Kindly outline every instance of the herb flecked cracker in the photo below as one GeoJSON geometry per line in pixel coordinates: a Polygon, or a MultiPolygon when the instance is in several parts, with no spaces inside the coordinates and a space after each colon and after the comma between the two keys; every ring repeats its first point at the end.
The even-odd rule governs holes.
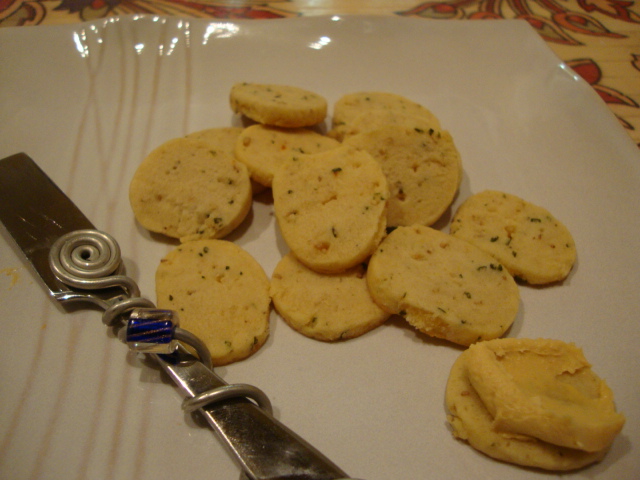
{"type": "Polygon", "coordinates": [[[455,214],[451,224],[450,231],[452,235],[470,242],[491,254],[510,271],[512,275],[531,284],[545,284],[562,280],[567,277],[576,259],[576,249],[574,240],[568,229],[547,210],[513,195],[497,191],[488,190],[471,196],[463,203],[455,214]]]}
{"type": "Polygon", "coordinates": [[[469,243],[426,226],[416,225],[408,227],[398,227],[385,238],[369,261],[367,280],[371,295],[378,304],[390,313],[402,315],[408,323],[425,334],[463,345],[469,345],[475,342],[500,337],[513,323],[519,308],[519,289],[513,278],[493,257],[469,243]]]}
{"type": "Polygon", "coordinates": [[[376,328],[386,321],[389,315],[376,304],[370,296],[366,282],[366,267],[361,264],[341,273],[335,274],[321,274],[309,269],[299,262],[289,253],[283,257],[277,265],[272,275],[270,293],[276,309],[285,321],[295,330],[308,337],[324,341],[346,340],[357,337],[376,328]]]}
{"type": "Polygon", "coordinates": [[[269,317],[270,311],[269,280],[262,268],[252,256],[240,247],[231,242],[223,240],[199,240],[182,244],[167,254],[160,262],[155,275],[157,303],[158,307],[178,312],[181,327],[198,336],[209,348],[214,366],[220,366],[244,359],[257,351],[265,342],[269,333],[269,317]]]}
{"type": "Polygon", "coordinates": [[[388,191],[387,182],[380,166],[368,153],[348,146],[341,147],[313,155],[301,155],[290,160],[275,173],[272,185],[275,215],[284,240],[297,258],[309,268],[322,273],[338,273],[365,261],[373,252],[385,234],[388,191]]]}
{"type": "Polygon", "coordinates": [[[233,231],[244,219],[250,210],[252,201],[250,178],[246,167],[224,149],[216,150],[208,143],[186,138],[178,138],[169,141],[153,150],[138,167],[130,184],[129,193],[130,203],[137,221],[146,229],[185,241],[203,238],[221,238],[233,231]]]}
{"type": "Polygon", "coordinates": [[[230,105],[233,112],[242,114],[254,121],[262,124],[288,128],[295,128],[312,126],[324,121],[327,113],[327,102],[323,97],[316,93],[293,86],[253,83],[236,83],[230,90],[230,105]]]}
{"type": "Polygon", "coordinates": [[[380,126],[388,124],[402,124],[405,118],[413,119],[418,118],[427,123],[429,128],[440,129],[440,123],[437,117],[426,107],[400,95],[387,92],[361,91],[342,96],[333,106],[332,128],[328,135],[342,141],[347,135],[363,131],[373,126],[380,126]]]}
{"type": "MultiPolygon", "coordinates": [[[[245,128],[240,127],[218,127],[216,128],[210,128],[190,133],[185,138],[202,141],[211,145],[211,148],[220,154],[223,154],[231,158],[235,157],[235,148],[238,138],[245,128]]],[[[265,186],[256,182],[251,178],[251,186],[253,195],[257,195],[265,190],[265,186]]]]}
{"type": "Polygon", "coordinates": [[[411,127],[390,125],[349,137],[344,143],[367,151],[380,163],[389,185],[390,195],[388,204],[387,221],[388,226],[431,225],[441,217],[454,200],[462,175],[460,156],[449,132],[422,128],[418,122],[411,127]]]}
{"type": "Polygon", "coordinates": [[[301,154],[312,154],[338,147],[340,143],[334,139],[327,137],[309,129],[300,128],[294,129],[285,129],[257,124],[244,129],[238,138],[234,149],[236,158],[247,166],[253,180],[265,186],[270,187],[275,172],[283,162],[301,154]]]}

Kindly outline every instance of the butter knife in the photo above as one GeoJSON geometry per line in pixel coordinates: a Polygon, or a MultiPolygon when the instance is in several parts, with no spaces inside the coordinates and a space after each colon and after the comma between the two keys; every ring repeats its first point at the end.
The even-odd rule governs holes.
{"type": "Polygon", "coordinates": [[[241,468],[243,480],[328,480],[347,479],[347,474],[311,445],[272,416],[270,403],[265,394],[254,386],[242,384],[228,385],[211,369],[209,352],[203,342],[189,332],[180,328],[176,312],[156,309],[152,302],[142,297],[135,282],[124,274],[118,244],[109,234],[96,230],[94,226],[28,155],[21,153],[0,160],[0,219],[53,298],[60,303],[83,302],[100,306],[104,311],[102,322],[114,331],[132,350],[142,352],[154,360],[172,379],[184,396],[183,409],[203,416],[241,468]],[[184,345],[191,346],[196,354],[191,354],[184,345]]]}

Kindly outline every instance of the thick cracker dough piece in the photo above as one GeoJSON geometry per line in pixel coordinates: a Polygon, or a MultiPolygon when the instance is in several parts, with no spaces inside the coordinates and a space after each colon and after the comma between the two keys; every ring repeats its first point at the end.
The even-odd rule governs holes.
{"type": "Polygon", "coordinates": [[[239,136],[234,148],[236,158],[246,165],[253,180],[270,188],[275,171],[286,161],[303,154],[313,154],[339,147],[340,143],[333,139],[308,129],[286,129],[256,124],[243,130],[239,136]]]}
{"type": "Polygon", "coordinates": [[[185,241],[203,238],[222,238],[239,226],[250,210],[252,201],[251,185],[247,168],[223,149],[217,150],[207,143],[192,139],[178,138],[169,141],[153,150],[138,167],[132,179],[129,190],[130,203],[137,220],[146,229],[185,241]]]}
{"type": "Polygon", "coordinates": [[[423,333],[463,345],[469,345],[477,341],[496,338],[502,335],[513,323],[519,308],[519,289],[513,278],[494,258],[471,244],[426,226],[415,225],[408,227],[398,227],[385,238],[371,258],[368,266],[367,279],[370,292],[375,301],[389,313],[402,315],[407,322],[423,333]]]}
{"type": "Polygon", "coordinates": [[[298,260],[313,270],[323,273],[340,273],[368,259],[385,234],[388,191],[387,182],[380,166],[368,153],[345,145],[325,152],[293,159],[276,172],[272,185],[275,215],[283,238],[298,260]]]}
{"type": "Polygon", "coordinates": [[[262,124],[288,128],[295,128],[312,126],[323,122],[327,113],[327,102],[323,97],[316,93],[293,86],[255,83],[236,83],[230,91],[230,105],[233,112],[242,114],[255,121],[262,124]]]}
{"type": "Polygon", "coordinates": [[[347,138],[344,143],[367,151],[380,163],[389,185],[390,193],[387,215],[387,226],[431,225],[436,222],[453,202],[462,176],[460,156],[449,133],[416,127],[387,126],[347,138]]]}
{"type": "Polygon", "coordinates": [[[366,266],[359,265],[339,274],[321,274],[307,268],[289,253],[280,260],[272,275],[270,293],[276,310],[293,329],[308,337],[324,341],[346,340],[357,337],[379,326],[390,316],[374,302],[369,293],[366,282],[366,266]]]}
{"type": "Polygon", "coordinates": [[[577,469],[601,460],[607,451],[587,452],[554,445],[529,436],[498,432],[493,429],[493,418],[474,389],[467,375],[468,350],[460,355],[453,365],[446,385],[445,401],[448,412],[447,418],[455,437],[468,442],[472,447],[495,459],[519,465],[550,470],[564,471],[577,469]]]}
{"type": "Polygon", "coordinates": [[[369,113],[379,117],[383,122],[385,117],[392,123],[401,122],[401,117],[418,117],[428,124],[429,128],[440,129],[440,123],[437,117],[427,108],[403,96],[387,92],[363,91],[344,95],[334,104],[332,122],[332,129],[328,134],[341,141],[350,134],[355,132],[351,129],[367,128],[369,121],[365,119],[369,113]]]}
{"type": "Polygon", "coordinates": [[[209,348],[214,366],[224,365],[244,359],[257,351],[265,342],[269,333],[269,317],[270,311],[269,280],[262,268],[252,256],[237,245],[224,240],[198,240],[183,244],[168,253],[161,261],[155,275],[157,303],[159,308],[175,310],[178,314],[181,327],[198,336],[209,348]]]}
{"type": "Polygon", "coordinates": [[[502,192],[488,190],[472,196],[463,203],[455,214],[450,227],[451,234],[468,241],[491,254],[509,270],[512,275],[531,284],[545,284],[562,280],[567,277],[576,259],[576,247],[572,236],[567,228],[546,209],[532,204],[516,196],[502,192]]]}
{"type": "Polygon", "coordinates": [[[581,350],[575,345],[556,340],[540,339],[500,339],[476,344],[470,347],[467,356],[468,378],[493,418],[492,428],[497,431],[531,436],[556,445],[592,452],[608,449],[625,422],[624,416],[616,412],[612,391],[591,369],[581,350]]]}

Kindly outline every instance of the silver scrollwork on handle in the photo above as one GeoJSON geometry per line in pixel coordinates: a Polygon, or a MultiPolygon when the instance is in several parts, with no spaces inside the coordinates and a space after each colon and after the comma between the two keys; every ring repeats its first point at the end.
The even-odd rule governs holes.
{"type": "Polygon", "coordinates": [[[58,279],[69,286],[84,290],[99,290],[114,287],[119,287],[125,289],[130,297],[136,297],[140,295],[138,286],[131,278],[118,274],[121,268],[121,261],[120,248],[113,237],[101,231],[88,229],[74,231],[62,236],[52,246],[49,257],[50,267],[58,279]]]}
{"type": "Polygon", "coordinates": [[[194,348],[201,362],[211,369],[211,358],[208,348],[199,338],[189,332],[178,327],[178,319],[174,312],[166,310],[157,310],[151,301],[140,297],[139,288],[133,279],[122,274],[123,270],[119,245],[113,237],[106,233],[93,229],[75,230],[60,237],[51,248],[49,256],[50,266],[57,279],[69,286],[87,293],[81,298],[95,303],[104,309],[103,323],[109,327],[122,328],[119,336],[133,351],[160,353],[172,353],[175,349],[179,341],[194,348]],[[111,298],[104,300],[97,292],[117,288],[121,291],[111,298]]]}

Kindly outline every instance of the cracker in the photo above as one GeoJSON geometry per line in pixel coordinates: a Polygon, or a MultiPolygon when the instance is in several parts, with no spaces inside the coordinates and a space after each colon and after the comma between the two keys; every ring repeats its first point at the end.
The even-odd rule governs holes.
{"type": "Polygon", "coordinates": [[[569,230],[547,210],[513,195],[502,192],[488,190],[472,196],[463,203],[455,214],[450,227],[451,234],[468,241],[491,254],[509,270],[512,275],[531,284],[545,284],[560,281],[566,278],[571,270],[577,256],[575,243],[569,230]]]}
{"type": "Polygon", "coordinates": [[[312,130],[300,128],[296,129],[285,129],[257,124],[247,128],[239,135],[234,149],[236,158],[246,165],[253,180],[265,186],[270,187],[275,172],[285,161],[301,154],[314,154],[334,148],[340,145],[336,140],[320,134],[312,130]]]}
{"type": "Polygon", "coordinates": [[[275,308],[283,319],[295,330],[308,337],[324,341],[346,340],[357,337],[376,328],[386,321],[389,315],[372,300],[366,282],[366,265],[359,265],[339,274],[321,274],[307,268],[290,253],[283,257],[277,265],[272,275],[270,292],[275,308]]]}
{"type": "Polygon", "coordinates": [[[449,207],[454,199],[462,176],[460,156],[451,136],[448,132],[421,128],[416,125],[410,127],[389,125],[350,137],[343,142],[367,151],[380,163],[389,185],[390,195],[388,204],[387,221],[388,226],[431,225],[437,221],[449,207]]]}
{"type": "Polygon", "coordinates": [[[210,144],[192,139],[178,138],[169,141],[152,151],[138,167],[131,181],[129,191],[130,203],[137,221],[146,229],[185,241],[203,238],[222,238],[239,226],[250,210],[252,199],[250,180],[246,167],[223,149],[219,150],[213,149],[210,144]]]}
{"type": "Polygon", "coordinates": [[[328,135],[342,141],[347,135],[360,132],[369,128],[389,124],[401,124],[406,118],[413,119],[419,118],[430,128],[441,129],[439,120],[429,109],[411,100],[400,95],[386,92],[362,91],[342,96],[333,106],[332,128],[328,135]]]}
{"type": "Polygon", "coordinates": [[[385,234],[386,222],[386,204],[388,196],[387,182],[379,165],[368,153],[346,146],[342,146],[323,153],[304,155],[291,160],[276,172],[272,185],[275,215],[284,240],[297,258],[309,268],[324,273],[337,273],[348,269],[364,261],[369,257],[385,234]]]}
{"type": "Polygon", "coordinates": [[[469,243],[425,226],[415,225],[410,227],[398,227],[387,236],[370,259],[367,275],[368,285],[372,296],[379,305],[390,313],[402,315],[408,323],[423,333],[463,345],[501,336],[513,323],[519,307],[519,289],[513,278],[493,257],[469,243]]]}
{"type": "MultiPolygon", "coordinates": [[[[422,117],[418,115],[413,115],[391,109],[377,108],[373,107],[366,110],[362,113],[356,116],[339,130],[342,136],[341,140],[344,141],[352,136],[367,132],[388,126],[398,126],[410,128],[418,128],[427,131],[431,129],[436,130],[441,130],[439,122],[429,118],[422,117]]],[[[339,136],[332,130],[331,136],[339,136]]]]}
{"type": "Polygon", "coordinates": [[[237,139],[244,129],[241,127],[218,127],[214,128],[209,128],[193,132],[185,136],[185,138],[204,142],[208,144],[217,151],[222,152],[225,156],[233,155],[237,139]]]}
{"type": "MultiPolygon", "coordinates": [[[[241,127],[220,127],[218,128],[211,128],[198,131],[188,134],[185,138],[203,141],[211,145],[214,150],[219,151],[224,151],[226,156],[235,157],[235,147],[238,138],[244,129],[241,127]]],[[[253,196],[261,193],[265,190],[265,186],[255,181],[251,177],[251,187],[253,196]]]]}
{"type": "Polygon", "coordinates": [[[183,244],[168,253],[161,261],[155,275],[157,303],[158,307],[178,312],[181,327],[198,336],[209,348],[214,366],[224,365],[244,359],[256,352],[265,342],[269,333],[270,300],[269,293],[269,280],[262,268],[250,254],[231,242],[223,240],[198,240],[183,244]]]}
{"type": "Polygon", "coordinates": [[[327,102],[322,96],[316,93],[293,86],[252,83],[235,83],[230,92],[230,105],[233,112],[242,114],[258,123],[287,128],[295,128],[312,126],[323,122],[327,113],[327,102]]]}
{"type": "Polygon", "coordinates": [[[548,470],[564,471],[577,469],[601,460],[607,451],[590,452],[554,445],[530,436],[495,431],[493,427],[493,418],[485,406],[469,379],[467,367],[469,354],[467,350],[460,355],[453,365],[446,386],[445,401],[448,412],[447,419],[452,428],[454,437],[467,442],[475,449],[495,459],[514,464],[548,470]]]}

